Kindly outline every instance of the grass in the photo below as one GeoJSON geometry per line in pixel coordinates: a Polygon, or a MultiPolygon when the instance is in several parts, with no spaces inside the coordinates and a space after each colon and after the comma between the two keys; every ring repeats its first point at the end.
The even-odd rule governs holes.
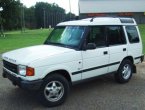
{"type": "Polygon", "coordinates": [[[0,37],[0,53],[2,53],[12,50],[28,46],[38,45],[39,44],[43,44],[45,40],[48,36],[48,34],[52,31],[48,29],[38,29],[36,30],[26,30],[26,31],[22,33],[21,31],[17,31],[7,32],[5,34],[5,39],[4,37],[0,37]]]}
{"type": "Polygon", "coordinates": [[[145,24],[141,24],[143,25],[139,25],[139,29],[141,34],[143,45],[143,52],[145,55],[145,24]]]}
{"type": "MultiPolygon", "coordinates": [[[[36,30],[26,30],[26,32],[22,33],[20,32],[22,31],[17,31],[7,32],[5,33],[6,37],[4,38],[5,37],[0,37],[0,54],[8,51],[24,47],[29,46],[37,45],[39,44],[43,44],[43,43],[48,36],[51,31],[52,30],[46,29],[38,29],[36,30]]],[[[141,34],[143,43],[143,47],[145,47],[145,25],[144,23],[143,25],[139,25],[139,27],[141,34]]],[[[145,52],[145,48],[143,50],[144,54],[145,52]]]]}

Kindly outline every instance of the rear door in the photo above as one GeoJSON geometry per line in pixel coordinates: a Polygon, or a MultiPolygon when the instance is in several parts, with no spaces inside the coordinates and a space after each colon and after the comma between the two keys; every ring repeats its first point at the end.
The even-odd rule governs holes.
{"type": "Polygon", "coordinates": [[[121,62],[127,55],[127,50],[128,52],[127,48],[125,34],[124,35],[124,30],[123,26],[107,26],[106,28],[107,34],[107,38],[109,49],[110,56],[109,61],[109,71],[107,72],[112,72],[117,71],[118,68],[121,62]]]}
{"type": "Polygon", "coordinates": [[[107,66],[109,61],[109,57],[108,48],[106,45],[106,41],[105,26],[92,26],[94,27],[90,27],[90,30],[86,40],[86,46],[89,43],[95,43],[97,47],[96,49],[90,50],[82,51],[83,62],[82,79],[84,79],[96,76],[107,73],[108,71],[108,66],[107,66]]]}

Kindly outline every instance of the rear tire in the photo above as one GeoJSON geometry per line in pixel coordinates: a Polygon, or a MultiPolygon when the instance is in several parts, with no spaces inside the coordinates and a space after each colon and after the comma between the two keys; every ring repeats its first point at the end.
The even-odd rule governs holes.
{"type": "Polygon", "coordinates": [[[127,59],[123,60],[123,61],[120,66],[117,72],[116,74],[115,72],[115,80],[119,83],[126,83],[131,79],[133,71],[133,65],[131,61],[127,59]]]}
{"type": "Polygon", "coordinates": [[[65,101],[67,96],[69,92],[69,83],[67,79],[61,75],[57,74],[54,73],[54,74],[48,76],[44,81],[40,89],[39,94],[39,98],[42,104],[48,107],[51,107],[56,106],[61,104],[65,101]]]}

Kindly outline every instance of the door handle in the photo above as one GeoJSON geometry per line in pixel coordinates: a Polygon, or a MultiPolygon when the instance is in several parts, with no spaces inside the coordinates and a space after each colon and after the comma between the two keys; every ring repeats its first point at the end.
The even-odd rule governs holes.
{"type": "Polygon", "coordinates": [[[126,51],[126,48],[123,48],[123,51],[126,51]]]}
{"type": "Polygon", "coordinates": [[[104,55],[108,54],[108,52],[106,51],[104,51],[104,55]]]}

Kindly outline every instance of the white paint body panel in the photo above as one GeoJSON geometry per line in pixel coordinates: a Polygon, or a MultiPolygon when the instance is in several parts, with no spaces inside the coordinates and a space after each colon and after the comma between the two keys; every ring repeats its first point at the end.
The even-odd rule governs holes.
{"type": "MultiPolygon", "coordinates": [[[[24,65],[35,68],[35,76],[33,77],[26,77],[28,78],[18,75],[18,76],[24,79],[31,80],[35,80],[44,78],[47,74],[53,71],[58,70],[65,70],[69,73],[71,73],[77,71],[82,68],[82,65],[78,63],[81,61],[82,62],[81,52],[79,51],[75,51],[75,50],[62,47],[46,45],[41,45],[39,46],[34,46],[20,49],[9,52],[6,53],[2,55],[3,59],[9,62],[19,65],[19,64],[24,65]],[[17,62],[12,62],[11,59],[15,60],[17,62]]],[[[75,80],[80,80],[81,78],[81,74],[71,77],[73,82],[75,80]]]]}
{"type": "Polygon", "coordinates": [[[65,48],[53,46],[43,45],[39,45],[37,46],[28,47],[20,49],[19,49],[3,54],[3,58],[6,60],[7,60],[6,57],[8,57],[10,59],[15,59],[16,61],[17,62],[13,62],[11,63],[20,64],[28,65],[33,61],[38,60],[43,58],[43,59],[47,57],[52,57],[50,56],[66,53],[71,51],[73,50],[65,48]]]}
{"type": "MultiPolygon", "coordinates": [[[[110,53],[109,57],[110,55],[109,59],[109,63],[120,62],[121,64],[121,62],[127,55],[127,51],[123,51],[124,48],[128,49],[127,48],[127,46],[125,45],[118,45],[114,46],[110,46],[109,49],[109,55],[110,53]]],[[[116,65],[109,66],[109,72],[112,72],[117,71],[118,68],[120,64],[116,64],[116,65]]]]}
{"type": "MultiPolygon", "coordinates": [[[[89,50],[82,52],[83,62],[83,69],[85,70],[91,68],[98,67],[103,65],[107,65],[109,62],[109,54],[104,55],[105,50],[106,51],[108,52],[108,47],[104,47],[106,48],[98,48],[94,50],[89,50]]],[[[87,71],[82,73],[82,79],[90,78],[96,76],[107,73],[108,71],[108,67],[104,67],[104,68],[95,69],[91,71],[87,71]]]]}
{"type": "MultiPolygon", "coordinates": [[[[128,50],[128,55],[131,56],[133,56],[133,58],[139,57],[137,56],[144,54],[142,53],[143,49],[143,48],[141,36],[137,25],[136,28],[138,32],[139,38],[139,42],[141,43],[134,43],[130,44],[128,39],[128,45],[127,43],[128,48],[129,52],[128,50]]],[[[140,63],[140,60],[139,59],[135,59],[134,62],[135,63],[140,63]]],[[[126,36],[128,37],[127,33],[126,36]]]]}

